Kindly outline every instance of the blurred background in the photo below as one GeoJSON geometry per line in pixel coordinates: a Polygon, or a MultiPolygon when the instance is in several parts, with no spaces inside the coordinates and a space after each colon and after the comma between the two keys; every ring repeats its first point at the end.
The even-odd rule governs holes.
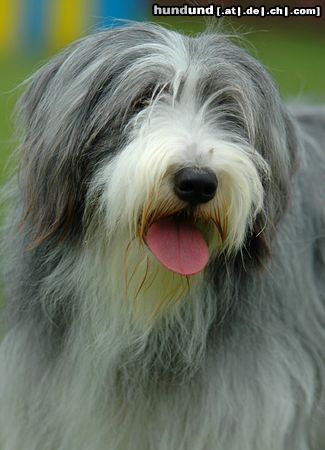
{"type": "MultiPolygon", "coordinates": [[[[114,18],[155,21],[167,26],[193,34],[203,29],[206,25],[206,20],[199,16],[183,17],[152,16],[152,2],[162,6],[183,6],[186,0],[164,0],[151,2],[146,0],[0,0],[0,186],[8,177],[14,164],[9,157],[15,145],[12,114],[14,105],[21,89],[16,87],[29,75],[55,53],[75,39],[98,29],[114,25],[114,18]]],[[[325,11],[321,18],[309,17],[284,17],[261,18],[257,16],[248,18],[231,17],[224,25],[232,33],[237,31],[242,34],[246,48],[262,61],[275,78],[284,97],[312,98],[318,101],[324,100],[325,84],[325,11]]],[[[277,6],[280,2],[266,0],[259,2],[232,1],[225,0],[213,3],[225,6],[240,5],[244,7],[251,5],[277,6]]],[[[282,5],[309,7],[321,4],[323,0],[297,0],[293,2],[289,0],[282,5]]],[[[211,1],[198,0],[189,2],[191,6],[209,5],[211,1]]]]}

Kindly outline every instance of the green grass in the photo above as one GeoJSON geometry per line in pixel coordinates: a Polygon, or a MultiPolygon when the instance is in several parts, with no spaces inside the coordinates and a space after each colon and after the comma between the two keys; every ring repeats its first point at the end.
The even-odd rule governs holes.
{"type": "Polygon", "coordinates": [[[311,96],[319,99],[320,95],[324,101],[325,85],[324,81],[325,65],[325,58],[322,57],[325,46],[325,35],[318,33],[305,33],[298,29],[289,31],[282,30],[267,32],[256,32],[247,37],[256,46],[256,55],[265,65],[278,83],[281,93],[285,96],[294,96],[305,97],[311,96]]]}

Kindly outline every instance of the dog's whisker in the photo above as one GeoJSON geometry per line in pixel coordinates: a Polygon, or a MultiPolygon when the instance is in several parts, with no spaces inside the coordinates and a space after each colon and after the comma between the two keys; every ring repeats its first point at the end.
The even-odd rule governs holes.
{"type": "Polygon", "coordinates": [[[135,297],[134,299],[136,302],[141,291],[145,284],[147,278],[149,266],[149,260],[147,256],[146,258],[146,265],[145,272],[143,276],[143,278],[135,294],[135,297]]]}

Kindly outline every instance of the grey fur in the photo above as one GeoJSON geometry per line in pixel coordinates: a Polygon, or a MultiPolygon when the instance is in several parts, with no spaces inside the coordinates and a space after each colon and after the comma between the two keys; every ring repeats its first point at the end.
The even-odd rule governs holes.
{"type": "Polygon", "coordinates": [[[324,386],[325,306],[325,251],[324,228],[325,108],[296,106],[289,113],[264,67],[220,33],[207,32],[194,38],[182,36],[154,25],[135,24],[86,37],[73,44],[33,76],[18,108],[22,142],[18,187],[12,192],[13,212],[5,236],[7,243],[7,335],[0,349],[0,428],[3,450],[236,450],[322,450],[321,424],[324,419],[321,402],[324,386]],[[270,166],[270,175],[266,176],[256,162],[264,188],[264,204],[247,233],[241,250],[233,255],[217,254],[206,268],[203,281],[178,304],[145,331],[124,322],[127,313],[119,315],[104,294],[105,274],[94,281],[87,272],[101,273],[106,262],[108,278],[111,256],[103,238],[102,188],[100,183],[91,188],[102,169],[121,153],[130,139],[131,122],[150,104],[164,102],[167,94],[176,102],[193,67],[199,67],[198,81],[192,94],[200,105],[210,98],[209,117],[219,123],[232,141],[249,143],[270,166]],[[174,57],[187,62],[182,79],[178,79],[174,57]],[[88,240],[96,241],[88,250],[88,240]]]}

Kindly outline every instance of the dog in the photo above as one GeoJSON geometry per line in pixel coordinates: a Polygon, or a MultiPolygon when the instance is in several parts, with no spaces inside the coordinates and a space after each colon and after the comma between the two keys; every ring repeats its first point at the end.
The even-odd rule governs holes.
{"type": "Polygon", "coordinates": [[[3,450],[323,450],[325,310],[325,252],[324,227],[325,109],[320,106],[284,104],[271,78],[262,65],[219,30],[208,30],[192,38],[153,24],[133,23],[84,37],[67,48],[32,76],[18,106],[20,162],[17,179],[8,195],[11,206],[5,233],[6,333],[0,349],[1,440],[3,450]]]}

